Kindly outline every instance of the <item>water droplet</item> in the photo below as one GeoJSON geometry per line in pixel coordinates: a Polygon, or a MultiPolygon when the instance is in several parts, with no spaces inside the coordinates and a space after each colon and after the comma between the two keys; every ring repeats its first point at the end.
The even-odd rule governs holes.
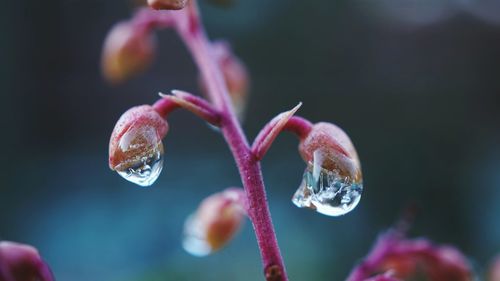
{"type": "Polygon", "coordinates": [[[161,140],[157,135],[155,130],[151,127],[142,128],[131,130],[124,134],[119,144],[121,150],[127,155],[127,159],[115,167],[118,174],[127,180],[138,185],[145,187],[152,185],[160,175],[163,167],[164,152],[161,140]]]}
{"type": "Polygon", "coordinates": [[[313,161],[315,163],[309,163],[305,171],[301,185],[293,196],[292,201],[297,207],[304,208],[309,208],[315,210],[320,213],[330,216],[341,216],[353,210],[358,204],[360,200],[363,188],[362,182],[359,178],[356,182],[349,176],[337,169],[328,170],[322,167],[323,160],[315,154],[313,161]]]}
{"type": "Polygon", "coordinates": [[[192,255],[200,257],[207,256],[212,252],[212,248],[206,239],[205,234],[204,228],[201,224],[200,220],[193,214],[188,217],[185,223],[184,227],[183,240],[182,245],[185,250],[192,255]]]}

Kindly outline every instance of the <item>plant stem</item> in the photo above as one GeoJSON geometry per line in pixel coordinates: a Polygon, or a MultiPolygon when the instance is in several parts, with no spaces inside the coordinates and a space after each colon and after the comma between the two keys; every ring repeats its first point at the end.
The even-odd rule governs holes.
{"type": "Polygon", "coordinates": [[[199,68],[206,83],[209,95],[215,107],[220,113],[220,128],[223,135],[230,148],[237,165],[247,197],[249,218],[252,222],[261,254],[266,279],[270,281],[284,281],[288,280],[273,226],[267,201],[260,163],[252,155],[251,149],[233,110],[227,88],[221,71],[212,54],[211,46],[200,23],[195,2],[192,0],[190,6],[185,8],[187,14],[181,15],[189,17],[187,25],[176,25],[177,30],[192,54],[199,68]]]}

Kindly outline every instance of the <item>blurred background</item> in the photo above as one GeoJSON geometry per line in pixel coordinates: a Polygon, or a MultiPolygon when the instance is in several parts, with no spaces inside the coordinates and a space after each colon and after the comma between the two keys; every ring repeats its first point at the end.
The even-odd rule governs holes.
{"type": "MultiPolygon", "coordinates": [[[[483,272],[491,258],[500,251],[500,1],[458,0],[314,0],[240,0],[230,8],[219,8],[202,0],[201,7],[210,38],[227,38],[252,75],[252,89],[244,128],[251,140],[271,117],[303,101],[299,114],[313,121],[332,121],[346,130],[356,146],[363,166],[365,191],[357,210],[336,219],[294,207],[290,200],[300,182],[305,165],[297,153],[297,140],[289,134],[281,135],[264,160],[263,167],[273,219],[291,280],[344,280],[351,268],[367,253],[379,233],[392,225],[408,205],[415,204],[419,209],[410,235],[428,237],[436,242],[456,245],[471,259],[478,273],[483,272]]],[[[200,200],[210,194],[240,183],[231,155],[220,135],[186,112],[175,112],[169,120],[172,129],[165,140],[166,154],[164,173],[152,188],[140,189],[109,170],[107,163],[108,140],[115,122],[124,111],[135,105],[155,102],[158,92],[178,88],[198,93],[196,68],[177,36],[171,30],[159,33],[160,53],[150,71],[120,86],[113,87],[102,80],[99,67],[102,42],[113,23],[130,17],[133,4],[124,0],[3,1],[0,11],[0,120],[1,124],[0,199],[0,238],[36,245],[51,265],[58,280],[85,281],[234,280],[241,281],[262,279],[259,255],[250,223],[246,224],[238,236],[224,250],[206,258],[195,258],[182,251],[181,236],[184,219],[196,208],[200,200]]]]}

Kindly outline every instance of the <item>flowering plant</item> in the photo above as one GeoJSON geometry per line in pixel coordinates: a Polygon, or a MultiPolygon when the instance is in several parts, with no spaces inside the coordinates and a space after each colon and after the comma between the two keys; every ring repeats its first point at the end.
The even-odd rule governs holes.
{"type": "Polygon", "coordinates": [[[205,34],[196,1],[148,1],[149,8],[140,9],[131,20],[117,24],[111,30],[105,42],[102,61],[103,73],[110,82],[118,83],[141,71],[150,63],[156,49],[153,31],[170,27],[175,29],[192,55],[201,73],[201,88],[205,98],[175,89],[170,95],[160,94],[161,98],[155,104],[133,107],[122,115],[112,133],[109,149],[109,166],[126,179],[141,186],[151,186],[160,174],[164,158],[162,139],[167,135],[169,125],[166,120],[171,112],[179,108],[186,109],[220,130],[232,153],[239,170],[244,189],[233,188],[211,196],[203,201],[198,211],[186,221],[184,248],[194,255],[205,255],[218,249],[228,242],[238,228],[245,214],[252,222],[263,261],[264,273],[267,280],[288,280],[275,235],[266,198],[260,162],[280,132],[289,130],[300,139],[299,151],[307,166],[302,183],[292,199],[295,205],[312,209],[320,213],[332,216],[342,215],[354,209],[359,202],[363,187],[360,163],[354,147],[346,133],[334,124],[328,123],[313,124],[304,118],[295,115],[301,104],[288,111],[279,114],[265,125],[251,146],[242,130],[240,122],[248,92],[249,78],[244,65],[231,51],[228,43],[223,41],[210,41],[205,34]]]}
{"type": "MultiPolygon", "coordinates": [[[[246,215],[252,223],[260,251],[266,280],[288,280],[287,275],[277,242],[267,202],[260,162],[282,130],[294,133],[299,139],[299,152],[306,165],[303,179],[292,200],[296,206],[311,209],[328,216],[340,216],[352,211],[359,203],[363,189],[361,165],[356,150],[348,135],[336,125],[326,122],[312,123],[306,119],[295,115],[301,104],[276,116],[265,125],[252,143],[248,142],[240,124],[248,96],[250,79],[243,63],[233,53],[228,43],[224,41],[210,41],[205,33],[196,0],[147,0],[148,7],[140,8],[131,19],[117,24],[111,29],[105,42],[102,60],[103,75],[112,83],[119,83],[144,70],[153,60],[157,48],[154,31],[169,28],[174,29],[182,39],[197,65],[201,75],[200,83],[203,96],[195,95],[179,90],[172,90],[170,94],[160,94],[160,99],[152,105],[142,105],[131,108],[121,116],[112,133],[109,149],[109,166],[124,178],[141,186],[151,186],[159,176],[163,166],[164,152],[162,140],[168,133],[168,117],[176,109],[186,109],[219,130],[230,148],[240,174],[243,188],[230,188],[206,198],[195,213],[188,218],[185,225],[184,248],[192,254],[202,256],[214,252],[227,243],[236,232],[246,215]]],[[[390,231],[379,239],[371,254],[348,277],[348,281],[379,280],[408,280],[421,274],[430,280],[472,280],[472,274],[466,259],[455,248],[435,246],[426,240],[405,240],[401,231],[390,231]]]]}

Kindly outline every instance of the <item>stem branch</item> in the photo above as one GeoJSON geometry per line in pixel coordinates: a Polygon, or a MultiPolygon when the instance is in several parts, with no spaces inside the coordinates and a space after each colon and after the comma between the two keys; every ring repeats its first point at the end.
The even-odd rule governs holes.
{"type": "Polygon", "coordinates": [[[178,32],[192,54],[199,68],[206,83],[209,95],[215,107],[220,113],[220,125],[221,131],[230,148],[237,165],[247,197],[249,218],[252,222],[261,254],[266,279],[270,281],[284,281],[288,280],[278,245],[270,215],[260,164],[252,155],[251,149],[233,110],[223,74],[213,56],[211,43],[206,37],[199,18],[195,1],[191,0],[189,6],[182,11],[174,13],[181,18],[177,20],[175,26],[178,32]]]}

